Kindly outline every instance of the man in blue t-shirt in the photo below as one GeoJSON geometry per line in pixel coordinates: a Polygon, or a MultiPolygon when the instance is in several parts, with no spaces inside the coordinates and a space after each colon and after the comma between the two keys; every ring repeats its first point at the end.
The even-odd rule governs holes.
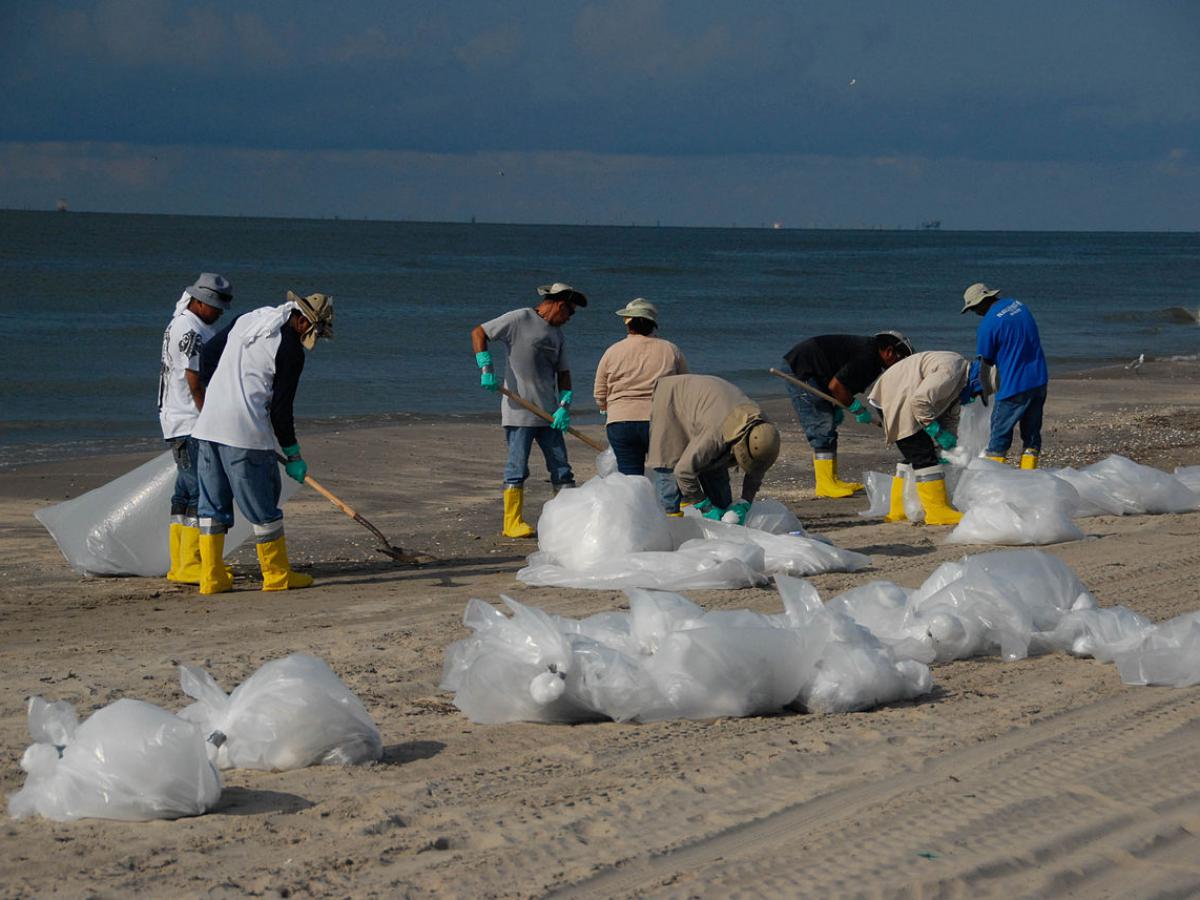
{"type": "Polygon", "coordinates": [[[981,364],[995,367],[999,382],[991,417],[990,435],[985,456],[1002,463],[1013,441],[1013,429],[1019,424],[1024,449],[1020,462],[1021,469],[1036,469],[1041,448],[1041,429],[1048,382],[1048,371],[1035,320],[1025,305],[982,283],[975,283],[966,289],[961,314],[970,310],[982,317],[977,333],[977,355],[981,364]]]}

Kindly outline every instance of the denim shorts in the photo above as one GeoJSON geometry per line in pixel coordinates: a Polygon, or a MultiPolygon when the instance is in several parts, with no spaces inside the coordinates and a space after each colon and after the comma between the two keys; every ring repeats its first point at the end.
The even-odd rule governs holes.
{"type": "Polygon", "coordinates": [[[282,520],[283,514],[278,505],[282,487],[278,461],[274,450],[244,449],[202,440],[199,444],[198,464],[199,490],[198,514],[201,521],[201,530],[206,533],[224,533],[234,524],[234,500],[248,522],[254,525],[268,525],[282,520]]]}

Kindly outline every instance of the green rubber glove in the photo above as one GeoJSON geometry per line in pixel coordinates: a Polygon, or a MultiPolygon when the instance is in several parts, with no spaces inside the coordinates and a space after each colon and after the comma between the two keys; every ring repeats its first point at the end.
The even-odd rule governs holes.
{"type": "Polygon", "coordinates": [[[840,407],[835,407],[833,414],[833,423],[835,427],[841,424],[844,419],[844,410],[840,407]]]}
{"type": "Polygon", "coordinates": [[[953,449],[957,444],[957,440],[955,435],[948,431],[943,430],[939,424],[935,421],[932,422],[923,429],[938,445],[944,449],[953,449]]]}
{"type": "Polygon", "coordinates": [[[297,443],[288,447],[282,448],[283,453],[287,458],[285,465],[286,474],[298,482],[303,483],[308,470],[307,463],[301,458],[300,445],[297,443]]]}
{"type": "Polygon", "coordinates": [[[750,501],[740,500],[731,506],[727,512],[733,512],[738,515],[738,525],[745,525],[746,517],[751,505],[750,501]]]}
{"type": "Polygon", "coordinates": [[[499,386],[499,382],[494,372],[491,354],[487,349],[476,353],[476,361],[481,370],[480,386],[489,391],[495,392],[499,386]]]}
{"type": "Polygon", "coordinates": [[[555,429],[561,431],[566,431],[570,425],[570,419],[569,406],[573,399],[573,390],[564,390],[560,396],[558,409],[555,411],[551,425],[555,429]]]}
{"type": "Polygon", "coordinates": [[[868,424],[874,419],[871,413],[856,396],[848,408],[848,411],[853,414],[856,421],[863,424],[868,424]]]}
{"type": "Polygon", "coordinates": [[[707,498],[703,498],[695,503],[693,503],[686,501],[681,501],[681,509],[692,505],[702,514],[707,512],[712,506],[712,502],[707,498]]]}
{"type": "Polygon", "coordinates": [[[719,521],[724,514],[725,510],[710,503],[710,507],[703,513],[703,517],[710,520],[719,521]]]}

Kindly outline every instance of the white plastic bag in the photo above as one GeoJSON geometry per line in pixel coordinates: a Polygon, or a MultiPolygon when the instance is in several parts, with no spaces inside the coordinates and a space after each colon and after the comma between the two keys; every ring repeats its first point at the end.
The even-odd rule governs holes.
{"type": "MultiPolygon", "coordinates": [[[[133,575],[147,577],[162,577],[169,568],[168,530],[170,522],[170,502],[176,478],[176,468],[171,451],[167,451],[109,483],[70,500],[34,512],[34,516],[50,533],[70,565],[78,572],[95,575],[133,575]]],[[[226,537],[225,550],[227,554],[238,547],[251,532],[240,512],[235,512],[235,524],[226,537]]],[[[291,497],[300,486],[292,479],[283,477],[280,503],[291,497]]]]}
{"type": "Polygon", "coordinates": [[[319,764],[330,765],[362,764],[382,757],[382,738],[366,709],[322,659],[299,653],[266,663],[227,696],[208,673],[199,667],[180,667],[182,690],[197,701],[178,714],[199,726],[212,748],[210,752],[221,769],[240,768],[283,771],[319,764]]]}
{"type": "Polygon", "coordinates": [[[15,819],[35,814],[58,821],[93,818],[139,821],[200,815],[217,803],[221,792],[221,777],[209,760],[202,731],[194,725],[152,704],[123,698],[93,713],[82,725],[78,725],[73,707],[63,702],[49,703],[35,696],[29,700],[29,729],[34,740],[20,761],[28,776],[23,787],[9,798],[8,811],[15,819]]]}

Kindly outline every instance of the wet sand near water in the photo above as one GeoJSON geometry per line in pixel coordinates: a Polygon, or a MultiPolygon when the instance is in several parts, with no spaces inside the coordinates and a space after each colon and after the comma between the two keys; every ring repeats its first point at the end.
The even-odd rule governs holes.
{"type": "MultiPolygon", "coordinates": [[[[379,527],[395,545],[433,552],[441,561],[419,570],[399,568],[373,548],[371,535],[307,488],[285,508],[293,564],[317,578],[316,588],[282,594],[260,592],[252,546],[234,553],[235,592],[211,599],[156,578],[83,578],[72,572],[31,512],[103,484],[147,459],[145,452],[18,467],[0,473],[0,789],[11,794],[25,781],[18,762],[28,740],[24,702],[31,693],[75,703],[81,717],[122,696],[182,709],[176,663],[203,664],[229,690],[267,660],[300,650],[323,657],[361,699],[384,734],[385,758],[376,766],[277,773],[230,770],[220,805],[206,816],[170,822],[3,820],[2,896],[564,896],[1185,895],[1200,892],[1200,690],[1124,687],[1112,666],[1055,654],[1007,664],[991,657],[936,666],[932,696],[853,715],[797,715],[639,724],[474,726],[438,691],[444,647],[465,634],[460,618],[470,597],[496,602],[502,592],[561,615],[582,616],[626,606],[621,592],[525,587],[513,576],[536,544],[499,537],[503,437],[498,425],[464,421],[326,430],[301,435],[313,475],[379,527]]],[[[1194,366],[1149,362],[1137,374],[1116,368],[1051,383],[1043,464],[1082,466],[1115,452],[1163,469],[1200,464],[1200,371],[1194,366]]],[[[1200,514],[1081,519],[1087,539],[1045,548],[1071,565],[1103,605],[1124,604],[1158,621],[1200,607],[1200,514]]],[[[809,529],[874,558],[871,570],[811,578],[825,597],[880,578],[916,587],[942,562],[991,548],[940,545],[944,531],[859,518],[864,499],[815,500],[808,447],[785,399],[764,403],[782,427],[785,447],[762,492],[788,503],[809,529]]],[[[843,427],[840,466],[844,478],[864,469],[890,471],[897,458],[872,428],[843,427]]],[[[780,609],[773,589],[692,592],[706,608],[780,609]]],[[[531,519],[551,492],[535,450],[527,493],[531,519]]],[[[578,479],[594,474],[593,452],[570,443],[578,479]]]]}

